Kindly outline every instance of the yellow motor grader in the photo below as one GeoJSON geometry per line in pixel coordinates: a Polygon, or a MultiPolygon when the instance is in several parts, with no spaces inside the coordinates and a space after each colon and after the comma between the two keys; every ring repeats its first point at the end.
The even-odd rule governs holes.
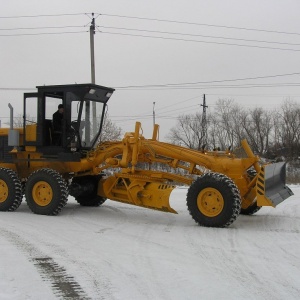
{"type": "Polygon", "coordinates": [[[177,213],[170,207],[169,197],[176,184],[181,183],[189,186],[186,199],[187,207],[192,217],[199,225],[211,227],[226,227],[233,223],[240,213],[250,215],[256,212],[263,206],[275,206],[293,194],[285,184],[285,163],[261,164],[259,157],[255,156],[245,140],[241,142],[241,147],[233,151],[208,151],[204,149],[198,151],[158,141],[159,126],[155,124],[152,138],[146,139],[141,134],[141,124],[137,121],[134,132],[127,132],[121,141],[99,141],[108,101],[115,89],[92,84],[37,86],[37,93],[24,93],[23,128],[13,128],[13,107],[9,104],[11,115],[10,128],[0,128],[0,211],[14,211],[19,207],[24,195],[28,206],[34,214],[57,215],[67,203],[68,195],[73,196],[81,206],[99,206],[109,199],[148,208],[160,210],[166,212],[177,213]],[[57,132],[53,126],[52,115],[61,103],[64,108],[61,131],[57,132]],[[169,172],[155,169],[156,165],[166,165],[169,172]]]}

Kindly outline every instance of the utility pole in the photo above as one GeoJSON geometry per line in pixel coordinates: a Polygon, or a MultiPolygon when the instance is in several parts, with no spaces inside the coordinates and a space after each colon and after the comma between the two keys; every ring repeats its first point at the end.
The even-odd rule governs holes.
{"type": "Polygon", "coordinates": [[[204,93],[203,98],[203,104],[200,105],[203,107],[202,120],[201,124],[202,126],[202,130],[201,134],[202,138],[202,143],[203,147],[206,146],[207,146],[207,126],[206,113],[206,109],[208,106],[206,104],[206,98],[204,93]]]}
{"type": "MultiPolygon", "coordinates": [[[[91,64],[91,83],[95,84],[95,65],[94,48],[94,44],[95,26],[95,22],[94,13],[92,13],[92,21],[90,27],[90,44],[91,64]]],[[[92,101],[92,125],[93,135],[95,136],[97,132],[97,127],[96,108],[96,103],[92,101]]],[[[86,111],[87,115],[89,121],[90,120],[89,116],[90,112],[89,113],[90,106],[89,102],[87,102],[86,111]]],[[[87,136],[87,141],[89,142],[90,133],[88,127],[85,129],[89,132],[86,132],[87,136]]]]}
{"type": "Polygon", "coordinates": [[[153,102],[153,129],[155,125],[155,102],[153,102]]]}
{"type": "Polygon", "coordinates": [[[95,22],[94,13],[92,13],[92,20],[90,28],[90,43],[91,61],[91,81],[94,85],[95,83],[95,65],[94,48],[94,44],[95,26],[95,22]]]}

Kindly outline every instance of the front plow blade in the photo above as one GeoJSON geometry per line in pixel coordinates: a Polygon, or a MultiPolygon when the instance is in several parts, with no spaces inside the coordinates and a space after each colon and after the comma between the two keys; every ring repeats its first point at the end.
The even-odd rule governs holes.
{"type": "Polygon", "coordinates": [[[272,206],[274,207],[286,199],[293,195],[291,189],[286,186],[286,163],[279,162],[262,167],[257,179],[256,187],[257,191],[257,206],[272,206]]]}

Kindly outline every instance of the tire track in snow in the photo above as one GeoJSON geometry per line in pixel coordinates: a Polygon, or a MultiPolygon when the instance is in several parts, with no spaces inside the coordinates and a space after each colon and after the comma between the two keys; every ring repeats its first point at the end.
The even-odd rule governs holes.
{"type": "MultiPolygon", "coordinates": [[[[35,266],[38,267],[37,263],[44,265],[44,269],[50,269],[53,267],[48,259],[51,256],[56,257],[56,262],[62,259],[64,265],[69,265],[80,273],[80,277],[85,288],[86,293],[93,295],[91,299],[115,299],[113,295],[114,289],[112,282],[102,270],[99,274],[99,268],[89,265],[83,260],[76,258],[65,249],[69,247],[74,247],[74,240],[64,236],[55,235],[55,239],[61,238],[67,245],[63,247],[56,243],[52,243],[49,239],[44,237],[51,236],[54,234],[52,230],[47,230],[41,235],[39,228],[37,228],[35,223],[28,223],[24,228],[21,226],[10,226],[13,231],[16,227],[19,235],[26,237],[27,241],[33,239],[40,249],[42,246],[44,255],[34,255],[37,257],[45,258],[45,260],[35,261],[35,266]]],[[[71,202],[71,206],[63,211],[64,218],[59,218],[59,222],[58,227],[64,227],[65,222],[75,231],[79,230],[82,231],[93,232],[96,234],[102,234],[109,230],[115,230],[112,228],[106,228],[97,229],[102,222],[99,223],[99,218],[101,221],[101,211],[104,207],[96,208],[97,209],[81,207],[76,203],[74,206],[71,202]],[[82,210],[86,210],[86,215],[82,215],[82,211],[82,210]],[[80,209],[81,213],[78,213],[80,209]]],[[[87,257],[98,256],[92,249],[85,249],[83,250],[87,257]]],[[[110,265],[110,262],[101,257],[101,261],[106,267],[110,265]]],[[[124,224],[124,218],[117,218],[117,224],[124,224]]],[[[78,298],[67,298],[70,299],[90,299],[88,298],[78,298]]],[[[120,212],[117,208],[112,211],[120,212]]],[[[37,246],[32,245],[32,249],[37,246]]]]}
{"type": "Polygon", "coordinates": [[[136,236],[133,240],[132,245],[132,249],[136,267],[137,270],[144,270],[145,278],[151,278],[151,280],[144,280],[144,278],[136,278],[139,280],[139,284],[144,288],[140,292],[140,296],[144,299],[154,299],[169,300],[174,299],[169,295],[168,288],[161,272],[167,273],[166,268],[170,273],[174,270],[173,266],[168,264],[158,256],[157,258],[153,253],[165,252],[172,251],[172,248],[160,238],[161,237],[170,235],[176,223],[176,218],[172,215],[165,215],[159,216],[160,212],[154,212],[154,214],[147,215],[148,217],[144,222],[146,225],[136,232],[136,236]]]}
{"type": "MultiPolygon", "coordinates": [[[[274,263],[274,257],[282,257],[282,251],[275,250],[279,253],[274,256],[268,251],[273,248],[269,242],[268,234],[273,235],[273,230],[262,229],[265,234],[260,235],[258,230],[254,234],[248,229],[244,229],[241,222],[236,228],[231,227],[223,229],[204,228],[206,229],[200,232],[208,234],[204,239],[204,243],[199,239],[195,238],[192,230],[186,232],[185,238],[190,246],[201,258],[201,262],[205,265],[209,264],[222,280],[226,280],[230,282],[231,286],[236,286],[232,290],[227,293],[235,293],[230,295],[230,299],[240,299],[245,293],[249,299],[299,299],[295,296],[300,293],[296,285],[290,282],[288,276],[284,276],[284,270],[281,270],[282,265],[274,263]],[[214,247],[213,240],[217,241],[214,247]],[[208,235],[212,235],[209,239],[208,235]]],[[[285,263],[289,260],[285,257],[285,263]]],[[[291,260],[296,259],[291,256],[291,260]]]]}
{"type": "MultiPolygon", "coordinates": [[[[90,282],[95,295],[94,294],[93,299],[97,299],[102,300],[109,299],[113,300],[114,298],[113,293],[113,289],[111,281],[106,277],[104,275],[101,270],[100,276],[98,270],[100,269],[97,267],[95,268],[94,266],[88,265],[85,262],[78,259],[73,259],[67,251],[63,248],[58,245],[52,244],[48,242],[44,242],[44,245],[54,254],[64,258],[64,261],[68,261],[68,264],[75,266],[80,270],[81,275],[83,274],[84,278],[89,278],[88,282],[90,282]]],[[[96,254],[92,252],[92,249],[85,251],[85,254],[91,256],[96,254]]],[[[102,258],[101,259],[101,263],[110,266],[110,262],[102,258]]]]}
{"type": "Polygon", "coordinates": [[[79,284],[75,280],[72,276],[68,276],[67,270],[60,266],[50,257],[46,256],[33,245],[27,241],[23,239],[17,234],[13,232],[9,231],[5,229],[1,229],[0,233],[5,237],[25,254],[33,263],[36,267],[38,271],[45,282],[50,282],[55,295],[64,299],[79,299],[77,300],[91,299],[85,293],[79,284]]]}
{"type": "MultiPolygon", "coordinates": [[[[187,242],[190,246],[201,259],[202,264],[211,268],[220,276],[220,280],[230,280],[231,284],[240,287],[235,290],[229,291],[231,299],[236,299],[240,296],[236,294],[240,290],[249,295],[249,299],[269,299],[270,293],[262,289],[263,283],[255,277],[253,272],[246,263],[244,263],[242,255],[240,255],[236,245],[238,237],[237,232],[234,228],[209,228],[201,227],[197,229],[208,236],[204,239],[205,243],[200,239],[197,238],[194,234],[195,229],[188,230],[184,236],[187,242]],[[214,246],[213,240],[218,241],[214,246]],[[256,289],[253,287],[255,286],[259,287],[256,289]],[[207,238],[210,234],[211,238],[207,238]],[[220,245],[224,245],[221,248],[220,245]]],[[[272,299],[277,299],[276,297],[272,299]]]]}
{"type": "Polygon", "coordinates": [[[75,226],[79,226],[81,228],[85,228],[89,230],[99,226],[100,223],[103,226],[103,222],[102,222],[98,222],[104,219],[112,219],[113,228],[110,227],[102,227],[99,229],[99,233],[102,233],[104,231],[111,230],[119,227],[123,227],[128,221],[128,217],[126,213],[124,213],[122,209],[107,205],[103,205],[100,207],[80,207],[75,209],[69,210],[65,209],[64,213],[65,213],[67,217],[71,219],[75,226]],[[82,210],[77,215],[78,209],[82,210]]]}

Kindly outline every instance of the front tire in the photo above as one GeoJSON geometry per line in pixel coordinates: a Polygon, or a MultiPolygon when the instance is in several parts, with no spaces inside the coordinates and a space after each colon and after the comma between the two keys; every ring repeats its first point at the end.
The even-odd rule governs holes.
{"type": "Polygon", "coordinates": [[[193,182],[188,191],[187,196],[187,207],[192,217],[199,225],[207,227],[227,227],[235,221],[241,210],[241,199],[239,190],[233,181],[228,177],[222,174],[210,172],[203,175],[193,182]]]}
{"type": "Polygon", "coordinates": [[[0,168],[0,211],[15,211],[20,205],[22,201],[22,189],[20,180],[17,175],[16,172],[10,169],[6,168],[0,168]]]}
{"type": "Polygon", "coordinates": [[[45,168],[36,171],[31,174],[28,179],[26,185],[25,194],[27,203],[32,212],[36,214],[45,215],[57,215],[63,208],[66,204],[68,199],[68,192],[67,185],[60,174],[54,170],[45,168]]]}

